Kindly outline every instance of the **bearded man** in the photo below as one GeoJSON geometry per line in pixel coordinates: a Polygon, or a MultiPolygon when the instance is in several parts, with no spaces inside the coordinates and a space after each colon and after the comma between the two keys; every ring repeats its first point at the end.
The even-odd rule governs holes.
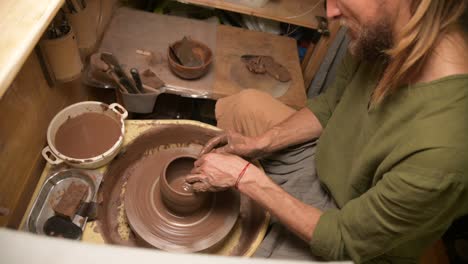
{"type": "Polygon", "coordinates": [[[327,0],[327,14],[330,19],[338,19],[347,27],[351,41],[348,54],[344,59],[333,84],[322,94],[310,100],[307,107],[297,111],[286,106],[266,94],[253,90],[244,91],[236,95],[219,100],[216,106],[216,115],[219,127],[227,131],[225,135],[214,139],[206,146],[193,171],[186,179],[198,191],[216,191],[232,187],[257,202],[274,216],[271,228],[256,256],[287,258],[321,258],[331,260],[351,259],[356,262],[415,263],[425,249],[441,237],[454,220],[468,213],[468,38],[465,0],[327,0]],[[252,165],[246,159],[260,158],[264,171],[252,165]],[[211,151],[219,143],[225,144],[211,151]]]}

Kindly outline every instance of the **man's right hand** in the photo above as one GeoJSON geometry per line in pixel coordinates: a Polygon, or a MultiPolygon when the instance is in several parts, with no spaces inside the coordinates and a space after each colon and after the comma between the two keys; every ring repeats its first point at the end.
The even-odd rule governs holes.
{"type": "Polygon", "coordinates": [[[268,144],[263,140],[256,138],[248,137],[238,133],[231,131],[227,131],[227,132],[219,136],[213,138],[205,145],[200,154],[200,156],[208,153],[212,151],[219,153],[228,153],[247,158],[259,158],[268,154],[266,148],[268,144]]]}

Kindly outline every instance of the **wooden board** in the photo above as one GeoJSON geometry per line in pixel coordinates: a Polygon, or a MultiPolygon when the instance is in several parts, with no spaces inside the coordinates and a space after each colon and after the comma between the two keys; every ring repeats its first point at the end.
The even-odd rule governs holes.
{"type": "Polygon", "coordinates": [[[1,27],[0,36],[0,99],[10,85],[16,75],[19,71],[48,25],[51,21],[65,0],[2,0],[0,3],[0,29],[1,27]]]}
{"type": "Polygon", "coordinates": [[[180,2],[212,7],[260,17],[310,28],[317,28],[318,23],[315,17],[318,16],[326,17],[323,0],[270,0],[264,7],[250,7],[245,5],[239,4],[239,1],[233,0],[177,0],[180,2]]]}
{"type": "Polygon", "coordinates": [[[221,97],[231,95],[237,93],[246,88],[242,86],[239,82],[233,79],[232,72],[232,67],[237,64],[243,54],[270,55],[278,62],[288,69],[292,77],[291,83],[286,93],[277,99],[297,109],[305,106],[306,98],[303,79],[297,51],[296,43],[294,39],[270,34],[251,31],[243,29],[225,26],[218,26],[216,61],[217,62],[216,71],[216,77],[214,87],[214,93],[221,97]]]}

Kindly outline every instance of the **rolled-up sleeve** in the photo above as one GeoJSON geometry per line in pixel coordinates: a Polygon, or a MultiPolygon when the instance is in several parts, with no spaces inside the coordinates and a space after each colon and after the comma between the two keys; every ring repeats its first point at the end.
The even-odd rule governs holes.
{"type": "Polygon", "coordinates": [[[394,249],[407,242],[423,238],[432,233],[434,239],[442,234],[456,217],[466,214],[468,197],[467,182],[466,175],[459,172],[437,170],[419,167],[408,164],[401,164],[385,174],[377,184],[359,197],[347,203],[343,208],[326,211],[321,217],[310,241],[310,246],[313,254],[328,259],[345,259],[350,258],[359,263],[364,262],[385,254],[390,250],[394,249]]]}
{"type": "Polygon", "coordinates": [[[341,97],[345,89],[355,72],[359,64],[349,53],[343,58],[342,64],[338,68],[335,79],[325,92],[317,96],[307,100],[307,108],[311,110],[315,115],[323,127],[325,127],[341,97]]]}

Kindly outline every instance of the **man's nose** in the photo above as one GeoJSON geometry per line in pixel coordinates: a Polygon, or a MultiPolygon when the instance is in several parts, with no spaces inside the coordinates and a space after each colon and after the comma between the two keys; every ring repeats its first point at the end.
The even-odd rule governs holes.
{"type": "Polygon", "coordinates": [[[337,5],[337,0],[327,0],[326,2],[326,6],[327,16],[329,19],[336,18],[338,18],[340,15],[341,17],[341,12],[337,5]]]}

